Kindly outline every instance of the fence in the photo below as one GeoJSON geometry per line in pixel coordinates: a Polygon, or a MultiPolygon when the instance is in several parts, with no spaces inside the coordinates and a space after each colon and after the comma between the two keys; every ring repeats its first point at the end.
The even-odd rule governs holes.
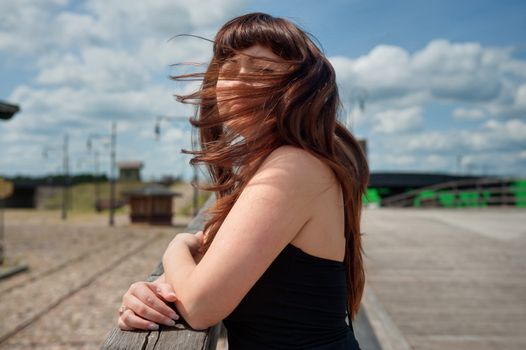
{"type": "Polygon", "coordinates": [[[411,191],[391,197],[381,199],[381,206],[392,207],[438,207],[449,208],[472,207],[503,206],[512,206],[526,208],[526,179],[481,178],[483,179],[473,179],[453,181],[411,191]]]}

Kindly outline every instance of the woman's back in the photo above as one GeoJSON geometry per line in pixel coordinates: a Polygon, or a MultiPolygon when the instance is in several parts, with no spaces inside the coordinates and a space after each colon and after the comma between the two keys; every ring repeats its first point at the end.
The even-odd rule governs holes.
{"type": "Polygon", "coordinates": [[[279,150],[283,152],[298,152],[303,153],[303,157],[309,158],[309,162],[302,162],[303,170],[310,173],[315,173],[318,180],[319,195],[309,205],[312,214],[311,218],[301,229],[291,243],[310,255],[316,256],[322,258],[343,262],[345,253],[344,214],[343,199],[340,186],[337,181],[331,169],[323,162],[304,150],[288,146],[284,146],[279,150]]]}

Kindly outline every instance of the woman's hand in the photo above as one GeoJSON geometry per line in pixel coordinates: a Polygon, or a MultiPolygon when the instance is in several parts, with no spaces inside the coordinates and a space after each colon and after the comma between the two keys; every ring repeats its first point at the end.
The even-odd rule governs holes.
{"type": "Polygon", "coordinates": [[[177,234],[170,244],[175,243],[178,241],[185,243],[189,249],[191,254],[194,255],[201,252],[204,242],[204,235],[202,230],[194,234],[188,233],[181,233],[177,234]]]}
{"type": "Polygon", "coordinates": [[[175,302],[177,299],[171,285],[165,282],[164,275],[154,282],[134,282],[122,298],[122,305],[119,311],[120,316],[118,321],[118,325],[121,330],[133,330],[137,329],[150,330],[157,330],[160,324],[171,326],[175,325],[174,320],[179,319],[179,315],[170,307],[167,304],[167,302],[175,302]]]}
{"type": "Polygon", "coordinates": [[[202,230],[194,234],[188,233],[180,233],[176,235],[174,239],[170,243],[167,252],[169,252],[169,248],[173,245],[177,245],[181,244],[186,246],[196,262],[197,263],[200,261],[204,253],[204,244],[205,236],[202,230]]]}

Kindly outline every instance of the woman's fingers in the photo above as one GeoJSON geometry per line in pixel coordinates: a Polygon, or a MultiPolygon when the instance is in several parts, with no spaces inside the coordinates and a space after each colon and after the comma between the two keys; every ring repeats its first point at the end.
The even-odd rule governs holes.
{"type": "MultiPolygon", "coordinates": [[[[149,282],[139,282],[132,284],[127,294],[134,296],[143,304],[155,310],[159,313],[171,319],[177,320],[179,317],[175,311],[166,304],[164,300],[161,300],[162,296],[157,293],[157,284],[149,282]]],[[[123,304],[131,308],[132,307],[125,302],[123,304]]],[[[135,313],[137,313],[142,316],[139,311],[135,313]]]]}
{"type": "Polygon", "coordinates": [[[171,284],[165,283],[137,282],[132,284],[123,297],[122,308],[125,310],[121,312],[118,323],[120,329],[125,330],[141,329],[148,330],[157,330],[159,324],[174,326],[175,324],[174,320],[179,319],[179,315],[170,307],[165,303],[177,300],[171,284]]]}
{"type": "Polygon", "coordinates": [[[169,302],[175,302],[177,299],[176,295],[172,287],[169,283],[158,283],[156,286],[156,293],[166,301],[169,302]]]}
{"type": "MultiPolygon", "coordinates": [[[[168,299],[162,300],[163,296],[158,293],[158,285],[150,282],[145,282],[146,288],[139,288],[131,290],[131,294],[132,294],[140,300],[146,305],[152,308],[158,312],[171,319],[177,320],[179,317],[175,311],[170,307],[165,302],[175,301],[176,298],[172,297],[168,299]]],[[[162,285],[168,285],[170,289],[170,292],[174,293],[170,284],[164,283],[159,283],[162,285]]]]}
{"type": "Polygon", "coordinates": [[[128,309],[121,314],[118,321],[118,325],[120,329],[125,331],[129,331],[137,329],[150,330],[155,330],[159,329],[159,325],[153,322],[143,319],[135,314],[133,311],[128,309]]]}
{"type": "MultiPolygon", "coordinates": [[[[161,313],[143,302],[145,301],[138,298],[132,294],[125,295],[124,303],[131,311],[137,316],[141,318],[146,320],[151,321],[157,324],[161,324],[169,326],[174,326],[175,324],[174,320],[177,316],[173,310],[166,306],[167,308],[171,310],[171,315],[167,316],[161,313]]],[[[124,323],[128,324],[127,322],[124,323]]]]}
{"type": "Polygon", "coordinates": [[[194,236],[200,240],[203,240],[204,238],[204,233],[203,231],[199,231],[195,233],[194,236]]]}

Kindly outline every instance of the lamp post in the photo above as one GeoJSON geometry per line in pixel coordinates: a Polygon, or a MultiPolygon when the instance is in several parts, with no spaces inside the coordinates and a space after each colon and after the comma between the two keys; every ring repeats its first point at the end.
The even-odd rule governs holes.
{"type": "MultiPolygon", "coordinates": [[[[97,178],[99,175],[99,152],[100,151],[96,150],[93,153],[93,160],[91,164],[93,168],[91,175],[92,175],[92,179],[94,182],[94,202],[95,204],[99,202],[100,196],[100,188],[98,180],[97,182],[97,178]]],[[[89,162],[88,157],[85,155],[79,158],[78,157],[77,164],[78,170],[83,170],[83,164],[86,162],[90,163],[89,162]]],[[[90,171],[88,166],[87,172],[88,171],[90,171]]],[[[89,157],[89,152],[88,155],[89,157]]]]}
{"type": "Polygon", "coordinates": [[[462,163],[463,155],[459,154],[457,154],[456,157],[456,171],[457,175],[461,175],[462,171],[462,163]]]}
{"type": "MultiPolygon", "coordinates": [[[[94,152],[94,168],[95,176],[96,178],[99,174],[99,153],[96,149],[94,152]]],[[[98,203],[100,199],[100,185],[98,180],[95,180],[94,189],[95,199],[95,203],[98,203]]]]}
{"type": "Polygon", "coordinates": [[[354,125],[353,118],[353,114],[356,103],[360,112],[361,113],[365,112],[366,101],[367,97],[367,92],[364,88],[360,87],[352,87],[349,95],[350,107],[349,114],[348,114],[346,122],[348,130],[352,131],[354,125]]]}
{"type": "Polygon", "coordinates": [[[49,152],[62,150],[63,176],[62,202],[61,215],[62,220],[66,220],[67,216],[68,198],[69,198],[68,193],[70,185],[69,170],[69,151],[68,153],[69,137],[66,133],[63,138],[63,143],[62,147],[53,147],[47,146],[43,148],[42,155],[46,160],[49,152]]]}
{"type": "MultiPolygon", "coordinates": [[[[114,227],[115,204],[116,188],[115,190],[116,180],[115,172],[116,164],[116,153],[117,127],[116,122],[112,122],[112,131],[110,135],[98,134],[92,133],[88,135],[87,142],[87,148],[90,152],[92,148],[92,140],[97,139],[104,139],[110,142],[110,176],[109,180],[110,186],[110,192],[109,215],[109,225],[114,227]]],[[[98,160],[98,154],[97,157],[98,160]]]]}
{"type": "MultiPolygon", "coordinates": [[[[159,141],[161,133],[161,122],[164,121],[179,122],[183,122],[188,123],[188,120],[184,117],[157,116],[155,125],[154,132],[156,136],[156,140],[159,141]]],[[[193,189],[193,216],[195,217],[198,212],[198,198],[199,192],[197,187],[198,179],[198,175],[197,168],[194,164],[193,169],[193,180],[192,180],[194,184],[193,189]]],[[[192,140],[192,148],[196,148],[196,144],[194,140],[192,140]]]]}

